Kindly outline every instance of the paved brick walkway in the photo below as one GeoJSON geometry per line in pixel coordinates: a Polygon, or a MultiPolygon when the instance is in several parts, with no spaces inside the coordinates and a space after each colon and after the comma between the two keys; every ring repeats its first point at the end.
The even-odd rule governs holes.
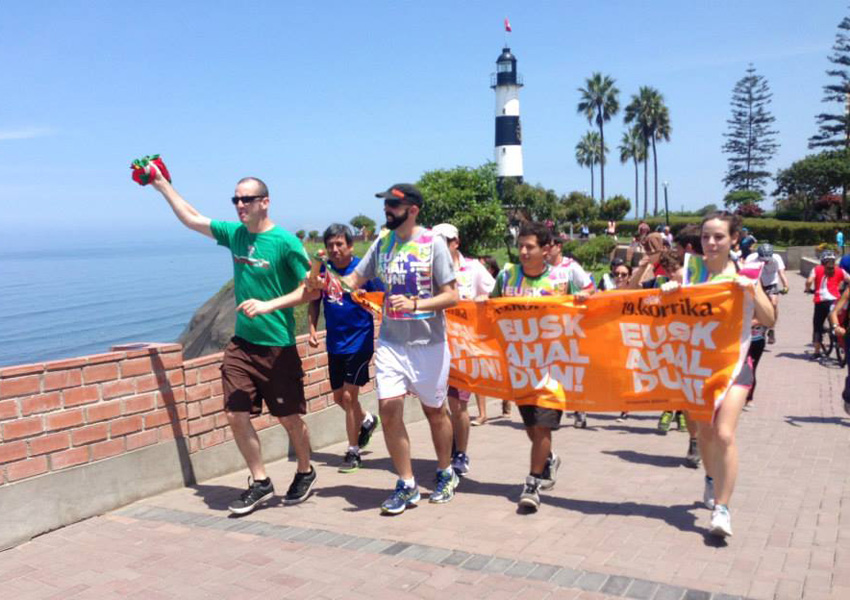
{"type": "MultiPolygon", "coordinates": [[[[417,598],[689,598],[850,598],[850,571],[836,567],[850,559],[849,423],[840,404],[843,371],[807,360],[812,297],[802,295],[802,278],[791,274],[792,293],[784,297],[777,341],[762,358],[755,409],[743,415],[740,428],[741,472],[732,507],[735,536],[725,545],[706,536],[708,511],[700,506],[703,473],[682,467],[688,437],[675,431],[661,437],[655,430],[655,416],[636,415],[621,425],[610,415],[591,415],[588,430],[563,429],[555,435],[556,451],[564,457],[559,482],[536,515],[517,514],[515,503],[526,471],[529,447],[516,415],[472,430],[472,471],[452,503],[438,506],[425,503],[397,518],[381,517],[377,508],[394,482],[381,436],[376,437],[360,473],[344,475],[335,471],[343,446],[324,449],[315,455],[319,476],[316,495],[300,506],[286,507],[276,502],[244,519],[228,519],[225,507],[247,481],[244,472],[154,497],[121,510],[46,535],[0,555],[0,598],[242,598],[258,592],[277,598],[395,598],[401,593],[417,598]]],[[[410,427],[419,483],[429,490],[434,466],[426,424],[410,427]]],[[[281,494],[293,474],[293,463],[280,461],[269,468],[281,494]]]]}

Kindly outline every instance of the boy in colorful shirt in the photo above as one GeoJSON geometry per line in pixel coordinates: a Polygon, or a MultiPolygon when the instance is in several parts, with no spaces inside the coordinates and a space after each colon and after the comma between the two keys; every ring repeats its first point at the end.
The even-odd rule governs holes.
{"type": "MultiPolygon", "coordinates": [[[[432,232],[444,239],[451,254],[457,280],[457,287],[460,300],[486,299],[492,291],[496,281],[479,260],[465,258],[459,251],[460,242],[457,228],[452,224],[444,223],[434,227],[432,232]]],[[[468,403],[471,396],[470,392],[449,386],[448,391],[449,406],[453,428],[454,444],[452,455],[452,468],[461,477],[469,472],[469,458],[467,453],[470,427],[470,420],[468,410],[468,403]]]]}
{"type": "MultiPolygon", "coordinates": [[[[377,276],[386,288],[378,346],[375,356],[377,390],[385,441],[399,478],[395,490],[380,507],[385,514],[399,514],[420,500],[420,494],[414,478],[410,455],[410,443],[403,419],[404,397],[409,391],[417,394],[430,427],[437,457],[436,487],[430,497],[431,503],[445,503],[452,499],[459,479],[451,468],[452,427],[445,406],[450,358],[443,310],[457,304],[456,279],[449,252],[442,238],[415,223],[423,202],[421,192],[411,184],[397,184],[375,196],[384,199],[384,210],[387,220],[386,227],[353,272],[341,280],[355,290],[377,276]]],[[[311,278],[308,282],[309,289],[321,287],[322,283],[311,278]]]]}
{"type": "MultiPolygon", "coordinates": [[[[374,324],[372,314],[354,302],[350,293],[341,290],[338,298],[323,292],[321,300],[312,301],[309,308],[310,331],[309,344],[314,347],[320,346],[316,329],[322,308],[324,308],[326,329],[326,346],[328,354],[328,371],[334,402],[344,409],[346,416],[346,428],[349,445],[338,471],[345,473],[354,472],[362,466],[360,450],[368,445],[373,433],[380,423],[380,419],[368,412],[364,413],[358,398],[360,388],[370,381],[369,367],[374,351],[374,324]]],[[[346,225],[334,224],[325,229],[323,238],[330,268],[337,277],[350,275],[361,260],[353,254],[353,240],[351,232],[346,225]]],[[[378,280],[366,282],[362,289],[367,292],[383,291],[383,287],[378,280]]]]}
{"type": "MultiPolygon", "coordinates": [[[[517,239],[520,261],[519,265],[507,264],[497,277],[492,297],[530,297],[568,295],[570,282],[564,270],[552,266],[545,260],[551,249],[552,237],[550,230],[541,223],[524,223],[521,228],[517,239]]],[[[556,482],[561,459],[552,452],[552,431],[558,429],[564,411],[528,405],[518,407],[532,445],[530,468],[518,505],[536,512],[540,505],[539,491],[552,489],[556,482]]],[[[588,292],[582,292],[580,297],[585,297],[588,292]]]]}

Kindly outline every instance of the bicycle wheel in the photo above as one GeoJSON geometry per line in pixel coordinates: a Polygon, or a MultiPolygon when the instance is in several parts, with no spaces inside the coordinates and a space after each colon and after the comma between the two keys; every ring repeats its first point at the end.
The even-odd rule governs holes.
{"type": "Polygon", "coordinates": [[[837,336],[834,333],[829,336],[835,339],[835,342],[833,344],[835,351],[835,355],[839,366],[842,367],[846,366],[846,354],[845,349],[842,343],[843,340],[839,340],[837,336]]]}
{"type": "Polygon", "coordinates": [[[828,357],[832,354],[834,343],[834,335],[827,331],[821,333],[822,357],[828,357]]]}

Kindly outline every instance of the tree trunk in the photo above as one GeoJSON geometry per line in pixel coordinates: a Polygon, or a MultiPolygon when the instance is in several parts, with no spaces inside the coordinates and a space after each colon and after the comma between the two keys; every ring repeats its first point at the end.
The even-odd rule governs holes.
{"type": "Polygon", "coordinates": [[[601,156],[600,169],[600,202],[604,202],[605,198],[604,175],[605,152],[604,135],[601,113],[598,117],[600,134],[600,145],[601,143],[600,152],[601,156]]]}
{"type": "Polygon", "coordinates": [[[591,178],[591,198],[595,198],[594,177],[594,172],[593,163],[590,164],[591,178]]]}
{"type": "Polygon", "coordinates": [[[655,137],[653,134],[652,141],[653,160],[654,166],[654,216],[658,216],[658,188],[657,167],[657,163],[656,146],[655,137]]]}
{"type": "Polygon", "coordinates": [[[643,218],[645,219],[649,211],[649,151],[643,157],[643,218]]]}
{"type": "Polygon", "coordinates": [[[639,199],[639,176],[637,156],[634,156],[633,159],[635,171],[635,207],[636,221],[639,217],[639,208],[640,204],[639,199]]]}

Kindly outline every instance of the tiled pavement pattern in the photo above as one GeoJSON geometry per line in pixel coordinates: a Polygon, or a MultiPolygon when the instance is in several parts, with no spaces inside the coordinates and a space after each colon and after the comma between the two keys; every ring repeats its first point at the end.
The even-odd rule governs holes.
{"type": "MultiPolygon", "coordinates": [[[[398,517],[381,517],[377,508],[394,483],[382,438],[378,435],[365,458],[365,468],[354,474],[338,474],[335,469],[344,448],[339,445],[314,453],[320,478],[313,498],[298,506],[284,507],[278,499],[246,518],[228,519],[224,507],[245,486],[244,472],[154,497],[116,512],[48,534],[0,555],[0,598],[241,598],[261,594],[276,598],[381,598],[385,597],[538,598],[850,598],[850,572],[838,567],[850,559],[850,508],[848,484],[848,425],[839,400],[844,375],[838,368],[814,363],[805,358],[811,322],[811,297],[802,295],[802,279],[792,274],[792,293],[783,298],[778,340],[763,357],[755,409],[744,414],[739,429],[741,472],[731,507],[735,535],[726,545],[706,536],[708,511],[700,506],[703,473],[682,467],[687,438],[674,430],[664,437],[655,433],[655,415],[636,415],[620,424],[610,415],[591,415],[587,431],[565,427],[555,435],[555,449],[564,459],[557,487],[546,494],[539,514],[519,514],[514,506],[527,468],[529,447],[516,415],[471,430],[472,471],[448,506],[423,504],[398,517]]],[[[423,491],[429,491],[435,465],[426,424],[410,426],[416,473],[423,491]]],[[[294,464],[283,461],[269,467],[281,495],[291,479],[294,464]]]]}

